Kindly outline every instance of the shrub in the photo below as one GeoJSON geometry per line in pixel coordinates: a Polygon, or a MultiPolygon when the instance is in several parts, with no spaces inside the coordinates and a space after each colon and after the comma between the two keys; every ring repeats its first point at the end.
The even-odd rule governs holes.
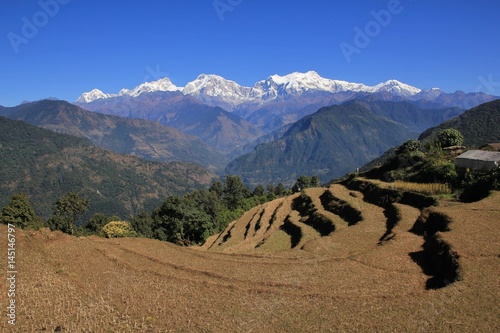
{"type": "Polygon", "coordinates": [[[415,152],[422,151],[422,145],[420,141],[416,140],[408,140],[399,147],[396,152],[398,154],[407,154],[415,152]]]}
{"type": "Polygon", "coordinates": [[[114,221],[107,223],[102,229],[102,233],[108,238],[134,237],[136,237],[137,233],[133,230],[132,226],[127,222],[121,221],[114,221]]]}
{"type": "Polygon", "coordinates": [[[439,132],[437,135],[438,143],[442,146],[440,147],[458,146],[462,145],[464,141],[464,137],[463,136],[458,130],[449,128],[451,129],[445,129],[439,132]]]}

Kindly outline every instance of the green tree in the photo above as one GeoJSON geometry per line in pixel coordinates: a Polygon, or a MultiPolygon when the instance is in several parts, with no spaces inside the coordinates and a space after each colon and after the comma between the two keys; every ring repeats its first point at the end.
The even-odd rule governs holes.
{"type": "Polygon", "coordinates": [[[59,199],[54,206],[53,211],[53,217],[48,222],[49,226],[54,230],[60,230],[66,233],[73,235],[75,231],[75,225],[80,217],[89,209],[89,201],[75,192],[70,192],[59,199]]]}
{"type": "Polygon", "coordinates": [[[229,209],[237,209],[239,206],[242,200],[250,196],[251,195],[250,191],[244,184],[239,176],[227,175],[224,185],[223,197],[226,205],[229,209]]]}
{"type": "Polygon", "coordinates": [[[100,232],[104,225],[106,225],[109,221],[110,223],[110,218],[104,214],[100,213],[95,213],[89,220],[84,227],[86,229],[90,231],[91,232],[96,233],[100,232]]]}
{"type": "Polygon", "coordinates": [[[146,211],[143,211],[138,214],[133,216],[130,221],[130,223],[133,229],[140,235],[147,238],[152,238],[154,234],[153,231],[153,220],[150,213],[146,211]]]}
{"type": "Polygon", "coordinates": [[[25,228],[36,224],[38,220],[32,207],[27,196],[23,193],[19,193],[11,196],[9,203],[2,209],[0,217],[0,222],[4,224],[9,224],[9,223],[21,228],[25,228]]]}
{"type": "Polygon", "coordinates": [[[155,237],[167,241],[183,245],[188,245],[194,243],[201,243],[214,231],[213,224],[209,215],[202,210],[192,206],[189,201],[177,196],[171,196],[165,201],[161,207],[155,209],[152,216],[155,226],[155,237]]]}
{"type": "Polygon", "coordinates": [[[224,187],[222,183],[218,181],[219,182],[215,182],[210,186],[209,191],[215,193],[218,197],[222,197],[224,189],[224,187]]]}
{"type": "Polygon", "coordinates": [[[441,147],[460,146],[462,145],[464,141],[464,137],[463,136],[459,131],[455,129],[449,128],[450,129],[445,129],[440,131],[437,135],[437,140],[441,147]]]}
{"type": "Polygon", "coordinates": [[[257,185],[254,189],[253,193],[251,194],[254,196],[263,196],[264,194],[264,187],[261,185],[257,185]]]}
{"type": "Polygon", "coordinates": [[[284,185],[280,182],[274,190],[275,195],[280,197],[286,194],[286,189],[284,185]]]}
{"type": "Polygon", "coordinates": [[[302,175],[297,180],[295,184],[293,185],[292,190],[294,192],[298,192],[304,189],[312,187],[319,187],[320,185],[320,181],[318,176],[311,176],[313,177],[302,175]]]}
{"type": "Polygon", "coordinates": [[[320,180],[318,176],[316,175],[315,175],[311,177],[310,187],[319,187],[320,185],[320,180]]]}
{"type": "Polygon", "coordinates": [[[397,150],[396,153],[399,154],[408,154],[420,151],[422,151],[422,145],[420,141],[411,139],[402,144],[397,150]]]}

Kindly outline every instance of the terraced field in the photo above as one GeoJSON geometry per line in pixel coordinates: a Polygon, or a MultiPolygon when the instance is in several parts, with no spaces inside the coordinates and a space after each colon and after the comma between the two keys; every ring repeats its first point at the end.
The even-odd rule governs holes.
{"type": "MultiPolygon", "coordinates": [[[[106,239],[95,237],[77,238],[59,233],[18,231],[17,325],[14,329],[3,319],[0,323],[1,332],[336,332],[500,332],[500,228],[500,193],[496,192],[480,202],[469,204],[442,202],[437,206],[428,206],[435,201],[424,196],[387,189],[382,185],[359,179],[325,188],[315,188],[256,207],[198,248],[186,248],[148,239],[106,239]]],[[[7,290],[2,283],[0,293],[5,310],[7,290]]],[[[1,238],[4,243],[6,227],[0,227],[1,238]]]]}

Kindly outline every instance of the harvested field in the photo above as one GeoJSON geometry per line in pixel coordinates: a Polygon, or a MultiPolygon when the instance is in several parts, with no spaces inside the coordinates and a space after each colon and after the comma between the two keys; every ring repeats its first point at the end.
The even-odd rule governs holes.
{"type": "MultiPolygon", "coordinates": [[[[186,248],[154,240],[136,238],[106,239],[96,237],[78,238],[55,232],[17,230],[16,327],[9,326],[5,315],[0,323],[1,332],[350,332],[500,332],[500,227],[500,191],[479,202],[464,204],[442,202],[439,206],[421,209],[394,201],[388,214],[386,202],[379,205],[365,201],[365,194],[337,184],[327,188],[309,189],[303,193],[308,214],[322,216],[336,228],[326,236],[307,223],[310,217],[294,209],[294,202],[300,194],[275,200],[253,209],[201,247],[186,248]],[[325,208],[327,197],[336,197],[333,210],[325,208]],[[360,215],[355,224],[344,218],[360,215]]],[[[7,308],[7,286],[1,283],[2,307],[7,308]]],[[[1,244],[6,248],[6,226],[0,226],[1,244]]]]}

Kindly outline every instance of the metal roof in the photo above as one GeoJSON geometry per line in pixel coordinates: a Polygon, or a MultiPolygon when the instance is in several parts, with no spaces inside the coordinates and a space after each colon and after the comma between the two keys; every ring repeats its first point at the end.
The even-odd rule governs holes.
{"type": "Polygon", "coordinates": [[[479,150],[470,150],[456,157],[456,159],[466,159],[482,161],[500,162],[500,152],[487,151],[479,150]]]}

